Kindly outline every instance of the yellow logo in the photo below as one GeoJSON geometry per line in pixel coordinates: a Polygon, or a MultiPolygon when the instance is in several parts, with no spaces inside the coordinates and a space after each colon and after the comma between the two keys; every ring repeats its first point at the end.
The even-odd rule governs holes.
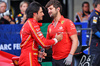
{"type": "Polygon", "coordinates": [[[49,29],[49,34],[51,31],[51,29],[49,29]]]}
{"type": "Polygon", "coordinates": [[[22,14],[19,14],[18,17],[22,16],[22,14]]]}
{"type": "Polygon", "coordinates": [[[61,24],[65,23],[63,22],[65,21],[61,21],[61,24]]]}
{"type": "Polygon", "coordinates": [[[94,12],[97,14],[98,16],[98,12],[94,12]]]}

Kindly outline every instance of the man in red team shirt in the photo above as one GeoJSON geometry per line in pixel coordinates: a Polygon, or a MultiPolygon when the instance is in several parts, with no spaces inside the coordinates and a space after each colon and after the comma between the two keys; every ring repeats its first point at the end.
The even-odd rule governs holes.
{"type": "Polygon", "coordinates": [[[55,37],[55,34],[59,34],[62,33],[63,37],[63,39],[55,45],[52,45],[52,49],[53,53],[52,52],[53,61],[52,59],[53,66],[61,66],[70,65],[72,61],[72,58],[76,50],[78,45],[78,41],[77,32],[75,26],[71,20],[65,18],[61,15],[62,7],[59,1],[55,0],[50,0],[46,5],[47,10],[48,8],[48,12],[50,16],[50,17],[54,18],[53,19],[52,23],[48,26],[47,35],[47,39],[51,39],[55,37]]]}
{"type": "Polygon", "coordinates": [[[46,40],[42,33],[38,24],[38,21],[43,19],[44,14],[42,8],[42,7],[39,3],[34,1],[35,2],[32,2],[29,6],[26,11],[26,14],[28,19],[24,25],[23,26],[20,32],[21,40],[22,40],[21,45],[21,53],[19,61],[19,66],[40,66],[40,65],[38,61],[38,45],[41,45],[43,47],[47,47],[51,45],[55,45],[58,41],[61,41],[62,37],[61,33],[60,35],[57,35],[53,38],[49,40],[47,38],[46,40]]]}

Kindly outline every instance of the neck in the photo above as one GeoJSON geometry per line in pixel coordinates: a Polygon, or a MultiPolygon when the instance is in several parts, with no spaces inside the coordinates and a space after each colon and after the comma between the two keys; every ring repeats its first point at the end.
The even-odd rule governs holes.
{"type": "Polygon", "coordinates": [[[100,12],[100,9],[98,8],[96,8],[94,9],[100,12]]]}
{"type": "Polygon", "coordinates": [[[35,19],[38,23],[38,19],[35,17],[32,18],[35,19]]]}
{"type": "Polygon", "coordinates": [[[61,14],[59,12],[55,18],[54,17],[54,22],[58,22],[61,17],[61,14]]]}
{"type": "Polygon", "coordinates": [[[87,15],[89,15],[87,14],[89,13],[84,11],[84,14],[87,15]]]}
{"type": "Polygon", "coordinates": [[[21,11],[22,14],[25,14],[25,12],[21,11]]]}

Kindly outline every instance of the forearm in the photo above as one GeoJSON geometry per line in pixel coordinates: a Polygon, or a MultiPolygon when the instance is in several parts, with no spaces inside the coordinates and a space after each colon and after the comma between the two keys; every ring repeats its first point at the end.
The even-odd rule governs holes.
{"type": "Polygon", "coordinates": [[[72,38],[72,45],[71,49],[70,54],[74,55],[75,51],[76,51],[78,44],[78,40],[77,35],[74,35],[74,38],[72,38]]]}
{"type": "Polygon", "coordinates": [[[10,24],[15,24],[15,22],[11,21],[10,24]]]}

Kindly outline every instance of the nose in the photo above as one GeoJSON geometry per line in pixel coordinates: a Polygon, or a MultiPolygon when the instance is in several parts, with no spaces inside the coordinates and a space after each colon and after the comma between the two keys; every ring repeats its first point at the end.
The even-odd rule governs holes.
{"type": "Polygon", "coordinates": [[[48,10],[48,14],[50,11],[51,10],[48,10]]]}
{"type": "Polygon", "coordinates": [[[42,15],[44,16],[44,12],[42,15]]]}

